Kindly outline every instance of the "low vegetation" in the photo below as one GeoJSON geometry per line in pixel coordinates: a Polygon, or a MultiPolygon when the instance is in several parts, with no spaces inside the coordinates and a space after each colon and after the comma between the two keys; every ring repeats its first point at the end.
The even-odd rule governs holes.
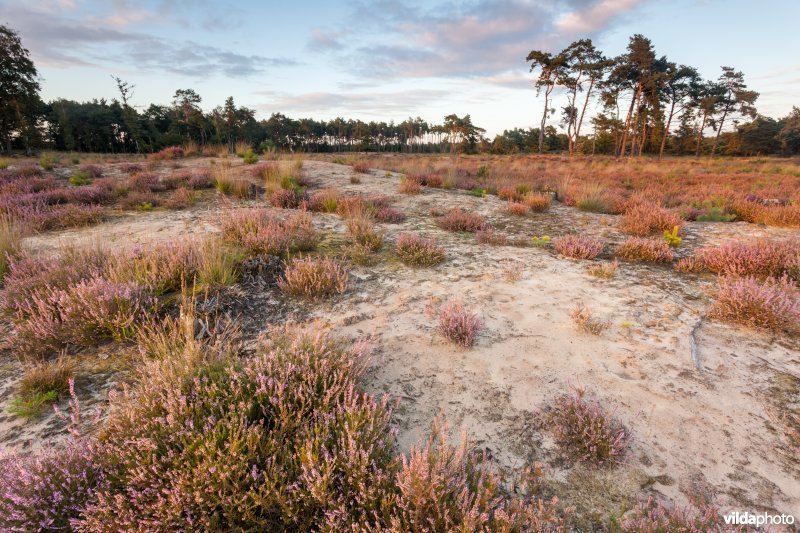
{"type": "Polygon", "coordinates": [[[397,237],[395,244],[395,252],[400,261],[408,265],[413,266],[427,267],[436,265],[444,261],[446,254],[444,249],[438,245],[436,240],[432,238],[425,238],[418,235],[403,233],[397,237]]]}
{"type": "Polygon", "coordinates": [[[603,251],[604,247],[603,243],[590,237],[574,234],[557,237],[553,242],[553,246],[557,253],[564,256],[576,259],[594,259],[603,251]]]}
{"type": "Polygon", "coordinates": [[[721,277],[716,288],[711,291],[714,301],[708,311],[708,317],[736,324],[778,332],[784,332],[795,335],[800,334],[800,291],[795,282],[786,277],[761,280],[754,277],[721,277]]]}
{"type": "Polygon", "coordinates": [[[438,324],[438,331],[443,337],[454,344],[466,348],[473,346],[475,342],[482,325],[481,319],[473,312],[467,309],[462,302],[446,302],[435,309],[434,314],[438,324]]]}
{"type": "Polygon", "coordinates": [[[437,224],[444,230],[456,232],[465,232],[474,233],[487,227],[485,219],[479,214],[465,211],[456,207],[437,219],[437,224]]]}
{"type": "Polygon", "coordinates": [[[278,281],[278,285],[283,292],[289,295],[315,299],[331,296],[345,292],[347,285],[348,274],[345,268],[333,259],[325,258],[306,257],[293,259],[285,264],[282,278],[278,281]]]}
{"type": "Polygon", "coordinates": [[[672,262],[674,258],[674,254],[670,246],[662,240],[658,240],[645,238],[637,238],[629,238],[617,247],[615,251],[616,257],[625,261],[635,262],[666,263],[672,262]]]}

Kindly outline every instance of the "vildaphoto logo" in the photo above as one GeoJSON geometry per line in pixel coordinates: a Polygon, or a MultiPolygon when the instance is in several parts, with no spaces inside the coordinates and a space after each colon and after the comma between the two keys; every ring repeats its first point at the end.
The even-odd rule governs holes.
{"type": "Polygon", "coordinates": [[[726,525],[752,525],[758,527],[768,525],[793,525],[795,522],[795,517],[792,515],[771,515],[767,513],[751,513],[746,511],[744,512],[732,512],[723,516],[726,525]]]}

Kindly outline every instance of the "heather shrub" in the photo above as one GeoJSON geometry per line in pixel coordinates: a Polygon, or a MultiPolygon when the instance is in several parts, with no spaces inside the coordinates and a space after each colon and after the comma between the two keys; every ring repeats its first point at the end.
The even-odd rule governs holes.
{"type": "Polygon", "coordinates": [[[80,166],[80,171],[88,175],[92,179],[98,179],[102,177],[103,173],[102,169],[98,166],[90,164],[85,164],[80,166]]]}
{"type": "Polygon", "coordinates": [[[192,173],[187,179],[187,184],[191,189],[195,190],[209,188],[214,186],[214,184],[209,170],[205,169],[192,173]]]}
{"type": "Polygon", "coordinates": [[[113,282],[122,283],[133,282],[148,289],[148,291],[157,296],[170,292],[181,290],[182,281],[191,281],[196,269],[196,242],[178,242],[158,245],[151,248],[135,247],[118,253],[110,257],[107,267],[106,277],[113,282]]]}
{"type": "Polygon", "coordinates": [[[140,193],[146,193],[159,192],[165,190],[166,188],[161,182],[157,174],[146,172],[139,172],[129,177],[127,181],[128,188],[132,191],[140,193]]]}
{"type": "Polygon", "coordinates": [[[640,202],[626,209],[618,224],[620,230],[631,235],[642,236],[646,236],[656,234],[661,234],[665,231],[669,231],[676,227],[682,228],[683,222],[676,214],[661,207],[655,204],[640,202]]]}
{"type": "Polygon", "coordinates": [[[397,236],[395,244],[395,252],[400,261],[407,265],[416,266],[433,266],[442,262],[445,258],[445,252],[443,248],[439,246],[434,238],[426,238],[412,234],[404,233],[397,236]]]}
{"type": "Polygon", "coordinates": [[[717,247],[709,247],[699,250],[693,257],[694,262],[692,268],[706,270],[720,275],[741,276],[754,276],[762,278],[773,277],[778,277],[788,274],[796,279],[800,279],[800,273],[796,270],[800,264],[797,259],[800,255],[800,239],[791,240],[758,240],[751,242],[744,242],[732,241],[717,247]]]}
{"type": "Polygon", "coordinates": [[[587,272],[593,276],[604,279],[609,279],[614,277],[618,271],[619,266],[618,262],[615,258],[613,261],[605,263],[600,263],[592,264],[587,267],[587,272]]]}
{"type": "Polygon", "coordinates": [[[595,335],[600,335],[603,331],[609,327],[608,323],[594,317],[589,309],[584,304],[579,304],[570,310],[570,315],[577,326],[581,331],[595,335]]]}
{"type": "Polygon", "coordinates": [[[654,499],[651,495],[645,500],[640,500],[634,508],[626,514],[618,525],[619,531],[637,533],[654,533],[679,531],[692,532],[714,532],[737,531],[725,525],[718,508],[709,504],[701,504],[696,507],[682,507],[675,504],[665,505],[663,501],[654,499]]]}
{"type": "Polygon", "coordinates": [[[477,334],[481,327],[482,323],[479,317],[474,313],[466,309],[463,303],[459,302],[447,302],[436,309],[434,313],[438,324],[438,330],[446,339],[455,344],[462,347],[470,347],[474,345],[477,334]]]}
{"type": "Polygon", "coordinates": [[[665,241],[643,238],[639,238],[634,237],[628,239],[618,246],[615,252],[616,257],[626,261],[637,262],[650,262],[654,263],[665,262],[671,262],[674,258],[674,254],[669,245],[665,241]]]}
{"type": "Polygon", "coordinates": [[[356,172],[361,173],[369,173],[370,169],[369,162],[365,160],[359,160],[352,165],[352,169],[356,172]]]}
{"type": "Polygon", "coordinates": [[[398,189],[399,192],[405,194],[411,194],[413,195],[418,194],[422,191],[422,186],[419,180],[411,177],[402,177],[398,189]]]}
{"type": "Polygon", "coordinates": [[[95,460],[93,447],[87,440],[75,440],[60,448],[47,447],[31,455],[23,455],[16,452],[0,451],[0,530],[10,532],[51,531],[71,531],[87,506],[95,502],[95,491],[107,487],[100,465],[95,460]]]}
{"type": "Polygon", "coordinates": [[[351,184],[360,184],[361,182],[361,178],[357,175],[354,175],[350,176],[349,180],[351,184]]]}
{"type": "Polygon", "coordinates": [[[497,193],[498,197],[509,202],[518,202],[522,201],[523,196],[515,187],[511,186],[504,186],[499,189],[497,193]]]}
{"type": "Polygon", "coordinates": [[[114,397],[108,425],[101,438],[99,455],[104,459],[109,483],[97,490],[96,502],[88,507],[80,527],[90,531],[142,529],[221,531],[330,530],[380,528],[391,509],[394,436],[389,428],[388,406],[360,392],[357,381],[364,371],[366,353],[361,344],[350,348],[323,332],[290,328],[273,331],[270,339],[259,346],[254,356],[241,360],[214,346],[201,346],[144,363],[137,388],[114,397]]]}
{"type": "Polygon", "coordinates": [[[171,146],[163,149],[148,156],[148,160],[155,161],[160,161],[180,159],[185,157],[185,153],[183,148],[179,146],[171,146]]]}
{"type": "Polygon", "coordinates": [[[553,239],[553,246],[557,253],[564,256],[577,259],[594,259],[602,252],[604,247],[603,243],[593,238],[576,234],[570,234],[553,239]]]}
{"type": "Polygon", "coordinates": [[[480,214],[468,212],[458,208],[450,210],[447,214],[437,219],[438,226],[448,231],[461,232],[469,232],[474,233],[481,229],[485,229],[487,225],[484,218],[480,214]]]}
{"type": "Polygon", "coordinates": [[[344,267],[331,258],[317,258],[307,257],[292,260],[284,266],[283,276],[278,282],[279,288],[286,294],[314,299],[343,293],[346,289],[348,274],[344,267]]]}
{"type": "Polygon", "coordinates": [[[377,222],[386,223],[401,223],[406,220],[406,215],[402,211],[389,207],[382,207],[375,210],[374,217],[377,222]]]}
{"type": "Polygon", "coordinates": [[[301,198],[294,189],[276,189],[269,197],[269,203],[274,207],[288,209],[292,209],[297,208],[300,204],[301,198]]]}
{"type": "Polygon", "coordinates": [[[119,201],[121,209],[133,209],[141,211],[148,211],[161,204],[158,196],[151,192],[132,192],[127,195],[119,201]]]}
{"type": "Polygon", "coordinates": [[[762,281],[754,277],[724,277],[719,280],[717,286],[712,292],[714,300],[707,313],[709,317],[750,327],[792,334],[800,334],[800,290],[794,282],[785,276],[781,278],[768,278],[762,281]]]}
{"type": "Polygon", "coordinates": [[[134,163],[122,163],[119,168],[122,172],[130,174],[141,172],[143,169],[141,165],[134,163]]]}
{"type": "Polygon", "coordinates": [[[197,193],[188,188],[179,188],[169,197],[164,201],[164,206],[170,209],[180,210],[189,208],[195,205],[197,201],[197,193]]]}
{"type": "Polygon", "coordinates": [[[518,216],[526,216],[530,210],[528,206],[524,203],[513,201],[507,203],[507,210],[511,215],[518,216]]]}
{"type": "Polygon", "coordinates": [[[440,175],[436,174],[427,174],[422,182],[425,186],[433,188],[443,188],[443,179],[440,175]]]}
{"type": "MultiPolygon", "coordinates": [[[[480,451],[464,431],[455,446],[448,443],[447,426],[437,421],[427,442],[414,447],[408,456],[404,457],[395,481],[398,490],[389,522],[391,531],[510,531],[562,532],[566,530],[564,519],[558,512],[556,497],[548,502],[527,496],[529,485],[523,482],[517,486],[519,496],[511,499],[502,491],[508,482],[492,464],[485,451],[480,451]]],[[[566,510],[561,514],[568,515],[570,511],[566,510]]]]}
{"type": "Polygon", "coordinates": [[[475,234],[475,239],[478,244],[487,244],[497,246],[502,246],[507,244],[507,238],[490,227],[486,229],[477,231],[475,234]]]}
{"type": "Polygon", "coordinates": [[[240,246],[250,255],[266,254],[273,255],[280,255],[289,252],[305,251],[314,250],[319,240],[319,236],[313,226],[311,216],[306,212],[301,211],[284,218],[279,218],[273,215],[269,210],[261,208],[235,210],[222,219],[222,229],[223,237],[229,242],[240,246]]]}
{"type": "Polygon", "coordinates": [[[620,463],[624,457],[631,439],[631,432],[610,412],[606,411],[597,400],[587,400],[584,389],[574,388],[567,393],[555,399],[552,406],[544,413],[543,422],[546,427],[550,428],[557,443],[565,453],[577,460],[600,466],[620,463]]]}
{"type": "Polygon", "coordinates": [[[528,193],[523,196],[522,201],[532,212],[543,212],[548,210],[551,204],[551,197],[549,194],[533,193],[528,193]]]}
{"type": "Polygon", "coordinates": [[[0,214],[0,280],[5,275],[9,267],[9,262],[20,253],[21,249],[22,232],[19,224],[14,222],[7,216],[0,214]]]}

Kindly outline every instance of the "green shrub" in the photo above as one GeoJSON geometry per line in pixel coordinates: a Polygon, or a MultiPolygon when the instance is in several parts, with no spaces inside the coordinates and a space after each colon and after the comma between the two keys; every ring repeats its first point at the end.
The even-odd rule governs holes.
{"type": "Polygon", "coordinates": [[[74,186],[81,186],[91,184],[92,180],[91,174],[87,171],[82,170],[78,170],[68,179],[69,183],[74,186]]]}

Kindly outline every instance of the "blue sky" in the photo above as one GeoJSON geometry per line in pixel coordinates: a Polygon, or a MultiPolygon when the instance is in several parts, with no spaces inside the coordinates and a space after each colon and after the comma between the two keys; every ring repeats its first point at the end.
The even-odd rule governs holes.
{"type": "Polygon", "coordinates": [[[750,87],[760,92],[759,111],[770,116],[783,116],[800,103],[800,62],[792,47],[800,17],[800,1],[676,0],[597,0],[347,1],[261,2],[242,0],[232,3],[203,0],[0,0],[0,22],[17,29],[39,68],[45,100],[61,97],[80,100],[117,97],[112,74],[136,85],[133,103],[141,107],[152,102],[168,104],[176,89],[193,88],[203,97],[203,107],[210,110],[232,94],[237,104],[255,108],[260,118],[279,111],[294,117],[332,118],[342,116],[372,120],[402,120],[412,115],[438,122],[448,113],[471,114],[475,123],[487,129],[490,135],[511,128],[537,125],[541,111],[524,58],[531,49],[557,51],[576,38],[589,37],[610,57],[623,52],[630,34],[641,33],[652,39],[658,55],[697,67],[705,78],[717,78],[721,64],[742,70],[750,87]]]}

